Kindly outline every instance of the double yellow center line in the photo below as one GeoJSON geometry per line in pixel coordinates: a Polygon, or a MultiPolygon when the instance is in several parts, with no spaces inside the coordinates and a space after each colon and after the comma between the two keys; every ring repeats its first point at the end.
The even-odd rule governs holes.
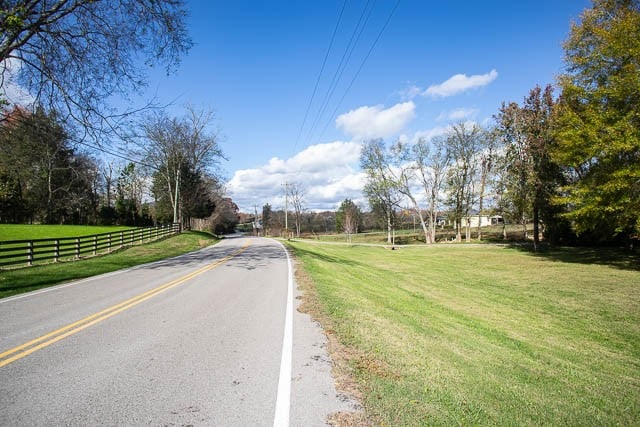
{"type": "Polygon", "coordinates": [[[8,350],[0,354],[0,368],[70,336],[139,304],[163,292],[186,282],[193,278],[213,269],[222,264],[246,250],[250,244],[249,239],[244,246],[227,256],[177,279],[167,283],[91,315],[18,346],[8,350]]]}

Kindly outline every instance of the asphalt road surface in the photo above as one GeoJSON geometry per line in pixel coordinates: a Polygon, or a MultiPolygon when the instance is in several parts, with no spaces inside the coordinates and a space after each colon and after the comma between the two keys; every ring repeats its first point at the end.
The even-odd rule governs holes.
{"type": "Polygon", "coordinates": [[[238,237],[187,255],[36,292],[0,300],[0,425],[108,425],[323,426],[329,413],[357,409],[354,402],[336,393],[330,372],[331,362],[326,353],[324,337],[308,316],[296,312],[296,290],[288,257],[282,245],[274,240],[238,237]]]}

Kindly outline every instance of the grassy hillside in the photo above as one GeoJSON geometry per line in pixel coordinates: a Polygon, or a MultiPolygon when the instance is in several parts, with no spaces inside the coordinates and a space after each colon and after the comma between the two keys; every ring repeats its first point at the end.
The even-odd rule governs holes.
{"type": "Polygon", "coordinates": [[[86,226],[64,225],[46,225],[12,224],[0,224],[0,241],[17,240],[23,240],[72,237],[87,236],[97,234],[113,232],[129,229],[134,227],[116,226],[86,226]]]}
{"type": "Polygon", "coordinates": [[[345,346],[342,352],[363,396],[364,407],[378,425],[640,425],[640,272],[637,259],[620,253],[570,249],[550,251],[537,255],[511,248],[489,246],[441,245],[430,247],[408,247],[393,251],[374,247],[354,247],[293,242],[291,246],[313,283],[317,295],[316,314],[327,330],[345,346]]]}
{"type": "Polygon", "coordinates": [[[35,290],[63,282],[92,276],[163,259],[202,248],[218,242],[211,234],[200,232],[185,232],[165,239],[142,245],[129,247],[111,254],[74,262],[65,262],[7,270],[0,270],[0,298],[35,290]]]}

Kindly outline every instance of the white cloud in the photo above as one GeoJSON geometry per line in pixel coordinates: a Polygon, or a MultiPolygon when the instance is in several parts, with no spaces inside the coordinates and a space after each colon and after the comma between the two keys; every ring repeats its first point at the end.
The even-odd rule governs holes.
{"type": "Polygon", "coordinates": [[[411,85],[406,88],[397,92],[398,95],[404,100],[411,100],[422,93],[423,90],[419,87],[414,85],[411,85]]]}
{"type": "MultiPolygon", "coordinates": [[[[423,139],[427,141],[431,140],[433,138],[439,137],[445,135],[452,129],[452,125],[450,124],[445,126],[437,126],[430,129],[418,131],[413,134],[413,136],[405,135],[404,134],[400,136],[399,140],[408,143],[416,143],[418,140],[423,139]]],[[[468,120],[463,122],[464,125],[470,127],[477,124],[474,120],[468,120]]]]}
{"type": "Polygon", "coordinates": [[[436,120],[439,121],[447,120],[454,121],[460,121],[469,118],[473,118],[477,115],[478,111],[477,109],[458,108],[451,111],[441,113],[436,120]]]}
{"type": "Polygon", "coordinates": [[[11,104],[26,105],[34,103],[34,97],[24,88],[16,82],[16,77],[20,72],[22,65],[18,60],[10,58],[0,62],[0,73],[2,76],[3,83],[0,87],[0,98],[7,100],[11,104]]]}
{"type": "Polygon", "coordinates": [[[357,139],[382,138],[388,137],[397,133],[415,116],[415,104],[411,101],[398,104],[386,109],[381,105],[371,107],[364,106],[341,115],[336,120],[336,126],[347,134],[357,139]]]}
{"type": "Polygon", "coordinates": [[[413,142],[413,143],[417,142],[421,138],[427,141],[431,140],[433,138],[444,135],[451,129],[451,126],[436,126],[436,127],[426,130],[419,131],[415,133],[412,138],[406,138],[409,140],[413,142]]]}
{"type": "MultiPolygon", "coordinates": [[[[353,141],[349,142],[336,141],[329,143],[313,145],[287,159],[273,157],[265,164],[255,168],[236,171],[227,185],[229,195],[243,212],[254,212],[254,206],[260,210],[265,203],[269,203],[276,210],[283,209],[285,204],[283,184],[287,182],[300,184],[305,190],[305,208],[313,211],[336,210],[344,199],[348,198],[365,207],[367,202],[363,194],[363,189],[366,182],[366,175],[359,169],[359,161],[362,143],[353,141]]],[[[445,135],[451,128],[450,124],[416,132],[412,134],[401,134],[398,139],[407,143],[416,143],[421,137],[428,141],[435,137],[445,135]]],[[[472,120],[464,123],[469,126],[474,125],[472,120]]]]}
{"type": "Polygon", "coordinates": [[[345,198],[361,201],[364,176],[358,168],[361,144],[356,142],[336,142],[312,145],[288,159],[273,158],[266,164],[256,168],[237,171],[226,186],[235,203],[244,211],[253,211],[255,205],[260,209],[265,203],[269,203],[276,209],[282,209],[284,205],[284,194],[282,185],[286,182],[297,183],[305,188],[305,207],[312,210],[335,210],[345,198]]]}
{"type": "Polygon", "coordinates": [[[466,74],[458,74],[454,75],[445,81],[439,84],[430,86],[423,92],[423,96],[442,97],[447,97],[476,88],[488,85],[497,78],[498,74],[494,68],[489,73],[478,75],[467,76],[466,74]]]}

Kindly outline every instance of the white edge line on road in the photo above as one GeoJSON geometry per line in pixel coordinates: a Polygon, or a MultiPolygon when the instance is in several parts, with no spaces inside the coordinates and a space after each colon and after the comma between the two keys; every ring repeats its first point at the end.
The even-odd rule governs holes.
{"type": "Polygon", "coordinates": [[[287,298],[285,320],[281,361],[273,427],[285,427],[289,426],[290,407],[291,381],[292,366],[293,328],[292,310],[293,304],[293,271],[291,259],[287,250],[281,242],[279,242],[287,257],[288,271],[287,298]]]}

